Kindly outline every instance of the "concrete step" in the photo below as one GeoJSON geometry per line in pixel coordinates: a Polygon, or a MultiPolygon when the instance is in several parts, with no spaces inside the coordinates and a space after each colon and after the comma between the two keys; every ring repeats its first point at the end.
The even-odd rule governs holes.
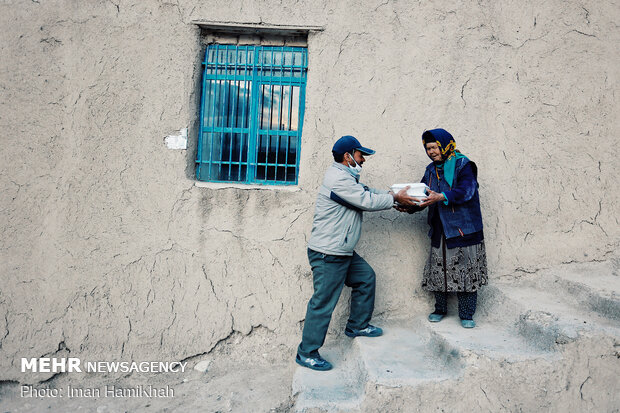
{"type": "Polygon", "coordinates": [[[581,334],[598,335],[620,336],[620,329],[616,320],[608,318],[580,303],[572,303],[576,297],[568,295],[566,291],[561,288],[553,290],[548,289],[544,290],[539,287],[517,286],[504,285],[499,288],[514,302],[521,306],[516,324],[521,334],[532,343],[542,348],[551,349],[559,345],[566,344],[577,340],[581,334]]]}
{"type": "Polygon", "coordinates": [[[618,275],[603,266],[597,271],[586,271],[590,278],[583,279],[562,268],[548,271],[543,278],[523,277],[507,282],[492,283],[481,292],[476,316],[477,328],[464,330],[456,313],[456,300],[450,303],[448,316],[438,323],[427,322],[427,314],[418,314],[408,319],[379,323],[384,329],[383,337],[346,339],[321,352],[336,366],[332,372],[315,372],[300,367],[296,373],[293,392],[297,397],[296,411],[370,412],[380,408],[386,411],[423,411],[461,407],[477,408],[481,406],[479,398],[469,395],[482,392],[488,409],[510,411],[537,407],[548,398],[553,411],[593,408],[594,402],[609,406],[614,405],[614,378],[620,370],[620,331],[618,306],[618,275]],[[604,390],[584,398],[583,389],[587,382],[595,383],[604,390]],[[578,388],[578,393],[571,382],[582,374],[578,388]],[[547,394],[547,389],[555,389],[553,396],[547,394]]]}
{"type": "MultiPolygon", "coordinates": [[[[602,316],[616,321],[620,321],[620,274],[618,270],[619,264],[612,261],[607,261],[559,267],[545,271],[553,277],[556,284],[584,308],[596,312],[602,316]]],[[[542,281],[538,280],[538,285],[542,281]]]]}
{"type": "Polygon", "coordinates": [[[367,373],[366,378],[370,384],[392,387],[413,386],[426,382],[433,382],[451,379],[456,379],[461,375],[462,365],[457,352],[448,350],[434,342],[434,338],[427,329],[418,327],[413,329],[409,321],[392,321],[391,323],[383,324],[384,334],[381,338],[374,338],[360,337],[353,339],[353,346],[357,347],[359,356],[363,362],[363,366],[367,373]]]}
{"type": "Polygon", "coordinates": [[[438,323],[430,323],[426,322],[434,337],[435,342],[442,343],[446,349],[456,354],[463,359],[463,363],[468,364],[473,359],[483,357],[493,360],[501,360],[511,362],[516,362],[525,360],[540,359],[550,360],[557,359],[559,355],[532,342],[522,335],[515,326],[482,322],[478,322],[475,329],[466,329],[462,327],[458,316],[448,316],[438,323]]]}
{"type": "Polygon", "coordinates": [[[374,385],[392,387],[410,387],[429,382],[438,382],[449,379],[458,379],[462,369],[458,353],[447,351],[440,345],[431,344],[433,337],[428,329],[410,327],[405,320],[382,324],[384,335],[379,338],[358,337],[354,339],[346,338],[322,348],[321,355],[334,364],[334,369],[326,372],[319,372],[301,367],[297,368],[293,381],[293,394],[296,398],[295,410],[299,412],[326,411],[331,412],[352,412],[361,411],[367,385],[374,385]]]}
{"type": "Polygon", "coordinates": [[[496,325],[487,324],[475,329],[463,329],[457,317],[448,317],[439,323],[429,323],[423,315],[410,320],[399,320],[381,324],[384,329],[384,336],[377,338],[359,337],[340,344],[346,351],[338,351],[334,345],[322,350],[322,354],[334,364],[334,370],[327,372],[317,372],[301,367],[297,368],[293,385],[293,393],[297,398],[295,408],[296,412],[356,412],[367,411],[378,394],[384,394],[381,389],[390,389],[409,394],[422,393],[429,387],[461,381],[467,370],[473,366],[478,367],[480,358],[515,363],[521,361],[542,359],[547,361],[559,358],[558,353],[542,350],[535,346],[530,346],[516,330],[510,331],[496,325]]]}
{"type": "Polygon", "coordinates": [[[295,407],[298,412],[317,410],[322,411],[359,411],[364,395],[363,385],[366,381],[366,373],[361,366],[362,362],[357,349],[352,346],[351,340],[345,339],[329,343],[321,349],[321,355],[327,360],[334,364],[335,368],[329,371],[316,371],[303,367],[297,367],[293,380],[292,387],[293,395],[297,397],[295,407]]]}

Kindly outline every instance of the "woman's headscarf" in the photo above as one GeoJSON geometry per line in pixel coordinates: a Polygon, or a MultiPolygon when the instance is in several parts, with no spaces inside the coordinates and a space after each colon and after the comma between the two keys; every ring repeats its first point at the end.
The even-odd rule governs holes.
{"type": "Polygon", "coordinates": [[[443,129],[440,128],[426,131],[422,134],[422,138],[424,147],[428,143],[434,142],[438,145],[442,155],[443,163],[444,177],[451,188],[454,180],[454,176],[456,164],[456,159],[465,158],[465,155],[461,154],[456,148],[456,144],[454,139],[450,133],[443,129]]]}

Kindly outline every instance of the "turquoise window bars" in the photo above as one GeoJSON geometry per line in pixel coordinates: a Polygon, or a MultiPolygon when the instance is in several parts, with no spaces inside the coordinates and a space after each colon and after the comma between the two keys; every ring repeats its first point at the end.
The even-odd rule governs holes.
{"type": "Polygon", "coordinates": [[[304,108],[307,65],[307,49],[302,47],[262,46],[245,46],[213,44],[207,47],[203,64],[203,74],[200,125],[196,163],[198,180],[214,182],[233,182],[253,184],[290,185],[297,184],[304,108]]]}

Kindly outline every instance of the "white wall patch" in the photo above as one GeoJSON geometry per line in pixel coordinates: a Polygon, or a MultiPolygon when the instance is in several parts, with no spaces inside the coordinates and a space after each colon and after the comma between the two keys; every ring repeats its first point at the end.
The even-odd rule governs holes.
{"type": "Polygon", "coordinates": [[[184,128],[179,131],[180,135],[170,135],[165,137],[165,143],[168,149],[187,149],[187,144],[188,128],[184,128]]]}

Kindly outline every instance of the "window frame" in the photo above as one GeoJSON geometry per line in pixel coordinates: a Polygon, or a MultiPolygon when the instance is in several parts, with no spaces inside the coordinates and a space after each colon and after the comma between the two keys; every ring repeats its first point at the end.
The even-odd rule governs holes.
{"type": "MultiPolygon", "coordinates": [[[[307,47],[294,46],[246,45],[212,43],[207,46],[202,63],[202,88],[200,108],[200,129],[196,159],[196,178],[201,182],[271,185],[298,185],[302,130],[305,111],[305,98],[307,79],[308,57],[307,47]],[[249,94],[249,113],[245,113],[247,101],[243,103],[242,127],[223,125],[213,125],[220,115],[214,116],[205,105],[205,98],[209,92],[209,104],[213,103],[214,112],[216,98],[211,99],[212,90],[207,91],[207,85],[213,86],[215,95],[219,93],[222,82],[245,82],[245,95],[249,94]],[[273,122],[272,114],[273,104],[269,100],[269,124],[266,129],[260,127],[266,105],[259,106],[264,97],[265,86],[271,89],[272,96],[278,85],[289,88],[289,109],[292,105],[294,87],[298,87],[297,130],[279,128],[283,125],[279,119],[277,129],[271,129],[273,122]],[[233,161],[233,136],[239,135],[240,143],[236,141],[243,148],[245,143],[246,157],[240,149],[237,161],[233,161]],[[230,155],[227,161],[224,160],[222,147],[225,143],[225,135],[230,134],[230,155]],[[237,176],[241,177],[241,169],[245,167],[245,179],[231,180],[232,165],[237,165],[237,176]],[[281,161],[278,157],[282,148],[281,137],[286,137],[286,147],[285,160],[281,161]],[[289,159],[291,139],[294,139],[295,151],[294,163],[289,159]],[[214,142],[220,146],[220,159],[215,159],[213,155],[214,142]],[[228,65],[228,53],[231,49],[235,51],[235,62],[228,65]],[[261,154],[263,136],[267,137],[265,147],[264,160],[259,159],[261,154]],[[276,139],[275,162],[269,161],[273,154],[272,139],[276,139]],[[226,54],[226,61],[219,65],[220,53],[223,49],[226,54]],[[238,64],[240,50],[245,52],[244,62],[238,64]],[[228,179],[222,179],[223,169],[228,166],[228,179]],[[291,61],[287,65],[285,59],[286,53],[291,53],[291,61]],[[288,172],[292,167],[294,178],[289,180],[288,172]],[[214,49],[215,60],[211,62],[209,55],[214,49]],[[301,62],[295,62],[295,52],[300,55],[301,62]],[[284,173],[284,179],[278,179],[278,172],[284,173]],[[279,65],[273,58],[280,54],[279,65]],[[208,157],[203,153],[205,149],[209,150],[208,157]],[[240,66],[243,66],[242,75],[239,75],[240,66]],[[212,177],[213,171],[217,171],[217,177],[212,177]],[[253,56],[249,63],[250,50],[253,56]],[[251,86],[248,91],[247,85],[249,81],[251,86]],[[285,76],[289,70],[291,76],[285,76]],[[210,116],[207,122],[205,116],[210,116]],[[270,51],[272,55],[267,59],[270,51]]],[[[224,109],[226,100],[217,104],[224,109]]],[[[239,102],[239,95],[233,95],[237,98],[234,108],[239,102]]],[[[231,87],[230,83],[225,83],[224,89],[231,87]]],[[[234,110],[225,114],[235,116],[234,110]]],[[[278,116],[282,116],[282,109],[278,109],[278,116]]],[[[278,105],[283,106],[281,97],[278,105]]]]}

